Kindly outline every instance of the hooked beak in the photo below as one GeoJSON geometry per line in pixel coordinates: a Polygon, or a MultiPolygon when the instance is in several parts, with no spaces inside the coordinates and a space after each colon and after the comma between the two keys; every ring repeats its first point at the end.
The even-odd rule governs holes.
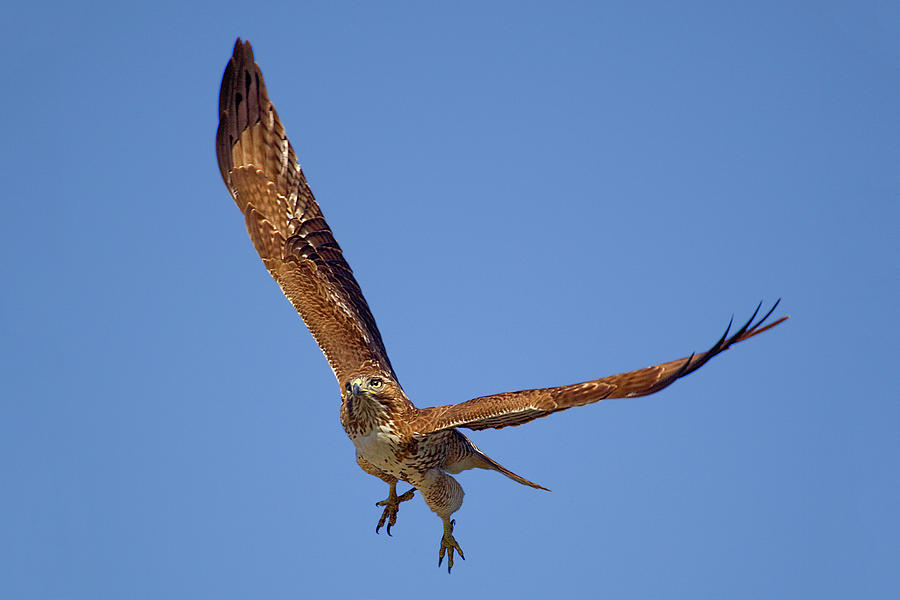
{"type": "Polygon", "coordinates": [[[351,383],[351,393],[353,397],[357,397],[360,392],[360,387],[361,379],[354,379],[351,383]]]}

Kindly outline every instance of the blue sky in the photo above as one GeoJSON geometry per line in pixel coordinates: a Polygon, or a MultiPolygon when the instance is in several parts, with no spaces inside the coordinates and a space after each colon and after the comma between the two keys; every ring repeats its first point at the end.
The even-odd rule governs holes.
{"type": "Polygon", "coordinates": [[[0,25],[5,61],[3,90],[5,218],[0,221],[0,474],[0,597],[21,599],[388,597],[544,597],[549,594],[628,598],[896,598],[900,592],[900,443],[897,399],[900,188],[900,11],[893,2],[612,3],[158,3],[138,5],[19,4],[0,25]],[[441,525],[420,499],[403,505],[392,539],[374,532],[386,486],[359,470],[338,419],[338,387],[311,337],[261,265],[217,170],[213,146],[219,81],[236,36],[251,40],[272,96],[322,208],[367,296],[405,390],[422,407],[503,391],[581,381],[683,356],[715,342],[731,316],[748,317],[758,301],[781,298],[790,322],[731,351],[659,395],[573,410],[518,428],[472,433],[483,451],[553,493],[522,487],[493,472],[466,472],[458,477],[467,493],[455,530],[467,557],[449,576],[435,565],[441,525]]]}

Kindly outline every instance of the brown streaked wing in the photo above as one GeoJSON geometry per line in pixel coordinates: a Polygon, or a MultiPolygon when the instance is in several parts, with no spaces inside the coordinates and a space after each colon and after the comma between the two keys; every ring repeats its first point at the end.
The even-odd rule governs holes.
{"type": "Polygon", "coordinates": [[[238,39],[223,76],[219,101],[220,118],[216,139],[217,159],[223,179],[244,217],[250,237],[266,267],[305,322],[325,355],[340,383],[349,375],[365,368],[380,371],[396,379],[380,334],[359,286],[315,200],[278,116],[267,94],[261,72],[254,60],[251,45],[238,39]]]}
{"type": "Polygon", "coordinates": [[[413,424],[413,430],[420,434],[455,427],[477,430],[521,425],[556,412],[606,399],[644,396],[657,392],[698,369],[712,358],[735,344],[750,338],[787,320],[787,315],[763,327],[765,322],[779,304],[780,298],[766,314],[754,324],[760,305],[745,325],[729,337],[731,322],[723,336],[706,352],[638,370],[566,386],[510,392],[477,398],[459,404],[421,409],[413,424]]]}

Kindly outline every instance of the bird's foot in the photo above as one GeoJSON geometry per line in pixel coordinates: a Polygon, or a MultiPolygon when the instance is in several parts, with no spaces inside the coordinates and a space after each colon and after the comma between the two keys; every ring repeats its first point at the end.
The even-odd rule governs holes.
{"type": "Polygon", "coordinates": [[[386,532],[390,536],[392,527],[396,522],[400,503],[412,499],[416,488],[411,489],[399,496],[396,493],[396,485],[392,485],[387,499],[377,502],[375,506],[385,506],[384,511],[376,527],[376,533],[379,533],[382,526],[387,522],[386,532]]]}
{"type": "Polygon", "coordinates": [[[465,557],[461,548],[455,539],[452,534],[455,523],[455,520],[448,520],[444,519],[444,533],[442,537],[439,553],[439,565],[440,567],[446,551],[448,559],[448,573],[450,573],[453,565],[454,557],[454,551],[458,552],[460,557],[465,561],[465,557]]]}

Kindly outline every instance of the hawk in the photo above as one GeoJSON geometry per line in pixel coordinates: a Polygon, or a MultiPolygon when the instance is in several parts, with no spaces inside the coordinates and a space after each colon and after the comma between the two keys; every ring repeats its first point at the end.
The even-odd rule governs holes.
{"type": "Polygon", "coordinates": [[[539,489],[547,489],[514,473],[483,453],[460,429],[479,430],[521,425],[560,411],[610,398],[631,398],[655,393],[693,372],[730,347],[777,325],[789,317],[765,324],[779,302],[757,320],[762,303],[747,322],[729,335],[732,324],[708,351],[642,369],[560,387],[516,391],[477,398],[453,405],[418,409],[403,392],[365,298],[308,185],[298,160],[268,94],[250,45],[238,38],[223,76],[220,92],[216,152],[222,178],[243,216],[251,240],[267,269],[304,321],[330,364],[341,390],[340,420],[354,446],[359,467],[388,484],[388,497],[376,504],[384,508],[376,527],[376,533],[387,523],[387,534],[395,524],[400,504],[419,492],[430,509],[442,519],[443,531],[439,548],[439,567],[447,554],[449,573],[456,553],[465,558],[453,534],[455,521],[450,518],[463,502],[463,489],[452,475],[474,468],[494,470],[521,484],[539,489]],[[413,488],[398,496],[397,482],[407,482],[413,488]]]}

